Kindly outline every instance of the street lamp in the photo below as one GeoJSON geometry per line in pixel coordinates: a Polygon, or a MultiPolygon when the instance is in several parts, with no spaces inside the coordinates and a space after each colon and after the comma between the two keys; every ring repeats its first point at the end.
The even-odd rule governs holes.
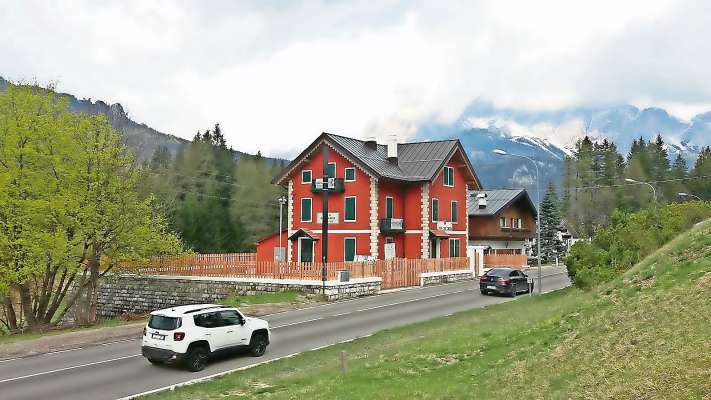
{"type": "Polygon", "coordinates": [[[656,206],[657,199],[657,195],[656,188],[651,184],[647,182],[639,181],[638,181],[634,179],[628,178],[624,180],[626,181],[625,182],[632,184],[642,185],[646,185],[650,187],[651,188],[653,192],[654,203],[656,206]]]}
{"type": "Polygon", "coordinates": [[[282,245],[282,239],[283,231],[282,226],[283,206],[287,201],[286,197],[282,196],[277,199],[279,206],[279,261],[284,263],[285,259],[285,253],[284,249],[282,245]]]}
{"type": "Polygon", "coordinates": [[[691,197],[696,199],[700,201],[702,201],[702,200],[699,196],[692,194],[683,192],[679,192],[678,195],[678,196],[683,197],[691,197]]]}
{"type": "Polygon", "coordinates": [[[538,275],[538,293],[542,294],[542,277],[541,254],[541,223],[540,200],[540,192],[539,179],[540,177],[537,163],[531,158],[526,156],[509,153],[501,149],[496,149],[492,152],[497,155],[523,158],[529,160],[534,166],[536,170],[537,217],[537,253],[538,275]]]}

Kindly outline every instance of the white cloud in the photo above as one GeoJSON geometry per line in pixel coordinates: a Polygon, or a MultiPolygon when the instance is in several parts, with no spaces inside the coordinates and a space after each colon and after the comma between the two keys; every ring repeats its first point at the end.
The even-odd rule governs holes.
{"type": "MultiPolygon", "coordinates": [[[[566,107],[613,103],[670,105],[671,111],[689,118],[694,110],[703,110],[711,96],[711,81],[706,78],[711,65],[711,28],[704,17],[711,12],[709,2],[628,1],[569,2],[464,1],[407,3],[396,2],[313,2],[272,5],[225,2],[191,3],[133,1],[110,4],[78,1],[49,5],[43,2],[4,3],[0,0],[0,55],[0,75],[13,79],[59,80],[59,89],[79,96],[123,103],[135,119],[162,131],[189,138],[197,131],[220,121],[231,145],[245,151],[261,150],[266,154],[287,154],[301,148],[323,130],[355,136],[397,134],[404,139],[425,122],[452,123],[473,100],[484,100],[498,107],[531,110],[550,110],[566,107]]],[[[508,121],[505,126],[514,134],[527,132],[563,145],[578,133],[582,122],[572,119],[555,128],[547,123],[521,125],[508,121]]],[[[490,123],[486,120],[473,120],[473,126],[490,123]]]]}

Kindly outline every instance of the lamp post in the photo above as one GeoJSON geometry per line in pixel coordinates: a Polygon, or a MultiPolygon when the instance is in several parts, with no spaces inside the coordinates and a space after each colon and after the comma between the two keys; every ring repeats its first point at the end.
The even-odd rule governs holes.
{"type": "Polygon", "coordinates": [[[537,254],[538,276],[538,294],[542,294],[542,276],[541,253],[541,223],[540,200],[540,183],[539,179],[540,177],[537,163],[532,158],[525,156],[516,154],[512,154],[500,149],[495,149],[492,153],[502,156],[507,156],[523,158],[533,163],[536,171],[536,182],[537,214],[537,254]]]}
{"type": "Polygon", "coordinates": [[[284,196],[280,196],[277,200],[279,204],[279,258],[279,262],[285,262],[285,253],[282,243],[282,237],[283,231],[282,227],[283,205],[286,204],[287,200],[284,196]]]}
{"type": "Polygon", "coordinates": [[[646,185],[650,187],[652,189],[653,195],[654,204],[656,207],[657,199],[657,195],[656,188],[651,184],[647,182],[639,181],[638,181],[634,179],[628,178],[624,180],[626,181],[625,182],[632,184],[642,185],[646,185]]]}
{"type": "Polygon", "coordinates": [[[678,195],[678,196],[683,197],[691,197],[696,199],[700,201],[702,201],[702,200],[699,196],[692,194],[683,192],[679,192],[678,195]]]}

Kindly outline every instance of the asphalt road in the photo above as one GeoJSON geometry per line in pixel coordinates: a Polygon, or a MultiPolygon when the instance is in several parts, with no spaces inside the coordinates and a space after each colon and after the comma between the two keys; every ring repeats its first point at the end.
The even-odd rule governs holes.
{"type": "MultiPolygon", "coordinates": [[[[214,361],[203,371],[194,374],[176,367],[152,366],[140,354],[140,340],[133,339],[74,350],[53,353],[0,362],[0,400],[27,399],[80,400],[116,399],[141,393],[265,361],[368,335],[384,329],[448,315],[457,312],[512,300],[504,297],[482,296],[472,281],[423,288],[398,291],[371,297],[333,303],[266,316],[272,328],[272,342],[263,358],[253,358],[247,355],[239,355],[214,361]]],[[[559,289],[570,284],[563,268],[546,267],[543,273],[543,292],[559,289]]]]}

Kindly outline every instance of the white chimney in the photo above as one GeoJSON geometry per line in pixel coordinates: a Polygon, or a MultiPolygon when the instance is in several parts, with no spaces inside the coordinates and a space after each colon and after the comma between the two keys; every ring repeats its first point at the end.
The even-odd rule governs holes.
{"type": "Polygon", "coordinates": [[[487,206],[487,194],[485,193],[481,193],[477,195],[478,208],[481,209],[485,209],[487,206]]]}
{"type": "Polygon", "coordinates": [[[397,147],[398,147],[396,135],[391,135],[387,143],[387,156],[390,161],[396,161],[398,156],[398,151],[397,147]]]}

